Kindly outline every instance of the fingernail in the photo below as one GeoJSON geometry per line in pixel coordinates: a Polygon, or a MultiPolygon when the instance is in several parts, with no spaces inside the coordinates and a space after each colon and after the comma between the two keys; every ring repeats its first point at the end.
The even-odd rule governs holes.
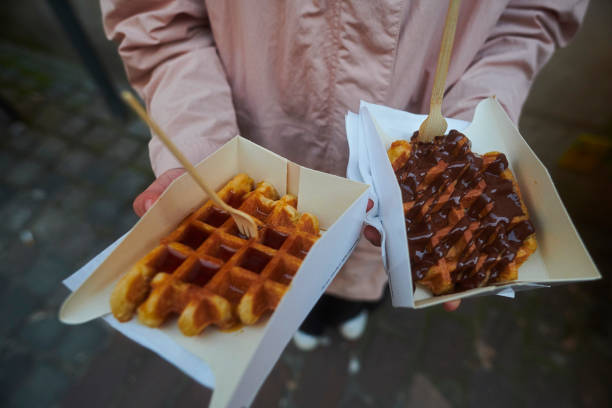
{"type": "Polygon", "coordinates": [[[146,200],[144,205],[145,207],[145,211],[148,211],[149,209],[153,204],[153,200],[149,199],[147,200],[146,200]]]}

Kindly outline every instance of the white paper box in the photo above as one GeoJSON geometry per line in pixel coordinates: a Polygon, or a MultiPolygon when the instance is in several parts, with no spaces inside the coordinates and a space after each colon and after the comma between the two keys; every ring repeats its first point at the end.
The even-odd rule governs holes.
{"type": "MultiPolygon", "coordinates": [[[[170,321],[158,329],[150,329],[139,324],[136,317],[128,323],[121,324],[109,318],[114,327],[131,326],[130,336],[169,360],[204,384],[208,374],[194,371],[206,369],[206,365],[187,365],[188,357],[192,356],[206,363],[213,372],[215,385],[210,407],[241,407],[249,405],[293,334],[351,253],[360,236],[367,203],[367,185],[299,166],[241,137],[236,137],[195,167],[214,189],[219,189],[237,173],[246,172],[256,181],[264,180],[272,184],[280,194],[291,193],[298,196],[298,211],[312,213],[318,217],[323,236],[313,245],[294,278],[289,289],[270,318],[253,326],[246,326],[235,332],[222,332],[212,327],[205,330],[201,335],[190,337],[182,335],[175,321],[170,321]]],[[[60,311],[60,320],[70,324],[82,323],[110,314],[109,297],[118,279],[134,264],[180,223],[182,219],[204,203],[207,198],[190,176],[184,175],[175,181],[156,203],[101,263],[89,277],[64,303],[60,311]]]]}
{"type": "Polygon", "coordinates": [[[518,280],[509,284],[483,287],[444,296],[435,296],[418,286],[413,293],[412,279],[400,189],[386,153],[392,141],[402,139],[409,140],[427,115],[417,115],[377,105],[362,103],[359,115],[351,114],[347,115],[347,133],[351,150],[348,174],[350,178],[370,182],[378,200],[378,214],[384,238],[383,255],[390,282],[393,305],[397,307],[421,308],[456,299],[483,294],[509,294],[509,288],[515,290],[555,283],[594,280],[601,276],[578,235],[563,205],[546,169],[522,137],[514,124],[494,97],[479,102],[472,123],[448,119],[449,128],[461,131],[472,141],[472,151],[482,154],[491,151],[505,152],[510,167],[516,178],[535,229],[538,248],[519,269],[518,280]]]}

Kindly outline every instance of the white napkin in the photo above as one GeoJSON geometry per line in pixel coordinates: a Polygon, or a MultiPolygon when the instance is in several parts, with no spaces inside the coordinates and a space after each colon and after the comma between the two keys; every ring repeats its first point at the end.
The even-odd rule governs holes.
{"type": "Polygon", "coordinates": [[[368,151],[366,146],[365,139],[361,134],[363,129],[360,123],[360,116],[352,112],[348,112],[346,116],[346,128],[350,154],[347,169],[347,178],[354,180],[370,185],[369,193],[369,198],[373,203],[371,210],[367,212],[366,216],[365,223],[377,229],[381,235],[381,250],[384,267],[387,268],[385,249],[385,235],[379,214],[378,197],[375,190],[370,167],[371,160],[368,156],[368,151]]]}
{"type": "MultiPolygon", "coordinates": [[[[209,366],[196,356],[179,346],[161,331],[142,325],[135,319],[125,323],[119,323],[111,314],[102,318],[111,326],[135,342],[153,351],[201,384],[209,388],[214,388],[215,381],[214,376],[209,366]]],[[[110,254],[113,250],[127,235],[127,233],[117,240],[73,274],[62,282],[71,292],[76,290],[95,270],[110,254]]]]}

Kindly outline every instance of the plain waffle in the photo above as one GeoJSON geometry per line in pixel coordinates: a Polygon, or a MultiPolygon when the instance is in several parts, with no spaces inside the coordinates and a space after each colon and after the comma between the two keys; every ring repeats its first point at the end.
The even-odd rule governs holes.
{"type": "Polygon", "coordinates": [[[277,191],[269,184],[261,181],[253,190],[253,180],[245,174],[238,174],[217,193],[224,202],[253,216],[259,228],[258,237],[249,239],[240,234],[232,217],[209,201],[185,220],[167,237],[161,240],[161,244],[140,260],[116,285],[110,300],[113,314],[120,321],[130,320],[137,309],[139,320],[149,326],[158,327],[171,315],[179,315],[178,326],[185,335],[195,335],[211,324],[227,329],[239,324],[254,324],[263,314],[276,308],[309,250],[319,236],[318,219],[307,212],[300,216],[296,210],[297,198],[288,194],[279,199],[277,191]]]}
{"type": "Polygon", "coordinates": [[[519,267],[537,247],[534,230],[530,221],[517,184],[510,170],[504,154],[494,151],[480,156],[470,151],[470,141],[458,131],[452,130],[449,135],[436,137],[433,143],[417,142],[417,132],[410,141],[395,141],[387,152],[401,189],[412,269],[413,281],[429,289],[435,296],[517,279],[519,267]]]}

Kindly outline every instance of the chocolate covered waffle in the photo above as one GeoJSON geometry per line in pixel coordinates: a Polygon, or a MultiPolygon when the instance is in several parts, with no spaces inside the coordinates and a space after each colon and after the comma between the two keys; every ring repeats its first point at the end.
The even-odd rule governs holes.
{"type": "Polygon", "coordinates": [[[185,335],[195,335],[211,324],[224,328],[230,328],[238,324],[254,324],[263,314],[276,308],[309,250],[319,236],[318,219],[309,213],[299,215],[296,209],[297,197],[288,194],[279,199],[277,191],[267,182],[260,182],[254,190],[253,180],[245,174],[238,174],[217,193],[223,201],[255,217],[259,230],[258,237],[250,239],[240,234],[232,217],[209,201],[187,218],[154,249],[133,266],[115,287],[110,300],[112,312],[119,321],[129,321],[136,310],[141,323],[154,327],[160,326],[170,315],[178,315],[178,326],[185,335]]]}
{"type": "Polygon", "coordinates": [[[517,279],[519,266],[536,250],[535,234],[517,184],[510,170],[505,154],[491,151],[481,156],[471,151],[471,144],[466,136],[452,129],[447,136],[436,137],[432,143],[418,142],[416,132],[410,141],[395,141],[387,152],[401,189],[412,271],[413,281],[429,289],[435,296],[517,279]]]}

